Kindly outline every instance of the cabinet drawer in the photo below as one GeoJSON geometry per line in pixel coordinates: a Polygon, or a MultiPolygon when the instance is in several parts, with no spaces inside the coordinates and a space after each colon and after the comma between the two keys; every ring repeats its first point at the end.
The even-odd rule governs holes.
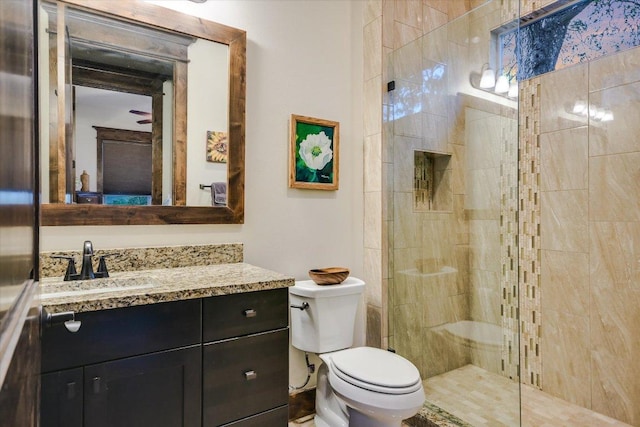
{"type": "Polygon", "coordinates": [[[260,334],[203,345],[203,426],[218,426],[288,404],[288,328],[260,334]]]}
{"type": "Polygon", "coordinates": [[[201,300],[195,299],[82,313],[76,314],[76,319],[82,322],[80,329],[72,334],[61,324],[43,328],[42,333],[42,372],[49,372],[174,348],[200,343],[201,329],[201,300]]]}
{"type": "Polygon", "coordinates": [[[284,406],[263,413],[224,425],[226,427],[282,427],[287,426],[288,420],[288,406],[284,406]]]}
{"type": "Polygon", "coordinates": [[[203,299],[203,342],[214,341],[286,327],[288,323],[288,292],[286,288],[220,296],[203,299]]]}

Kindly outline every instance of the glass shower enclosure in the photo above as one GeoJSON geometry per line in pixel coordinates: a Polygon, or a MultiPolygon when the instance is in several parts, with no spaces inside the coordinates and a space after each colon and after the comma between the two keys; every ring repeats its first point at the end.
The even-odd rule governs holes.
{"type": "MultiPolygon", "coordinates": [[[[417,366],[423,378],[427,401],[420,417],[462,426],[640,425],[640,371],[638,325],[640,321],[640,180],[640,144],[634,136],[640,131],[640,51],[631,44],[578,60],[564,59],[560,46],[526,47],[527,39],[539,40],[535,27],[523,28],[544,18],[559,21],[566,40],[583,24],[592,29],[600,12],[585,8],[599,2],[552,2],[542,11],[524,12],[525,2],[493,0],[393,51],[388,58],[389,89],[384,98],[385,151],[390,218],[387,237],[389,254],[388,320],[389,345],[417,366]],[[561,58],[546,71],[525,75],[546,57],[561,58]],[[519,45],[515,40],[522,31],[534,31],[534,37],[520,34],[519,45]]],[[[586,43],[586,31],[573,44],[586,43]]]]}

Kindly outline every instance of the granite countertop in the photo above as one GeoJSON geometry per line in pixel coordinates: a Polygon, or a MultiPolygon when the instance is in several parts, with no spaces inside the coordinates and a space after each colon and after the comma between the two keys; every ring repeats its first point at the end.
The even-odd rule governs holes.
{"type": "Polygon", "coordinates": [[[107,278],[63,282],[62,278],[45,278],[41,280],[41,304],[50,314],[66,311],[83,312],[198,298],[289,287],[294,285],[294,278],[245,263],[226,264],[145,270],[114,273],[107,278]]]}

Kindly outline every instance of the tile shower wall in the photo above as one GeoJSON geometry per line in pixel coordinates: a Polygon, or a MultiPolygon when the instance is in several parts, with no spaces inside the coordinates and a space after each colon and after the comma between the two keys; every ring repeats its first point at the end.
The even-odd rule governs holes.
{"type": "MultiPolygon", "coordinates": [[[[516,325],[516,315],[501,316],[507,339],[522,326],[523,382],[531,383],[550,394],[632,424],[640,426],[640,410],[634,402],[640,401],[640,367],[638,334],[640,293],[640,192],[637,171],[640,150],[632,135],[637,135],[640,104],[640,53],[637,49],[532,79],[521,90],[521,107],[531,120],[528,161],[529,173],[519,179],[535,184],[515,198],[523,207],[522,218],[529,218],[527,229],[518,232],[532,240],[521,255],[528,266],[521,271],[522,325],[516,325]],[[613,111],[615,120],[600,124],[571,114],[571,104],[579,99],[613,111]]],[[[406,156],[396,150],[399,143],[411,150],[422,149],[411,126],[425,127],[426,120],[406,122],[404,134],[394,139],[390,121],[394,99],[385,93],[380,116],[384,118],[365,147],[366,188],[376,197],[365,215],[380,213],[381,223],[376,223],[375,249],[367,259],[367,267],[373,279],[367,298],[375,325],[369,332],[372,343],[401,345],[426,376],[449,368],[439,361],[438,343],[415,339],[440,317],[465,315],[493,324],[497,315],[494,309],[485,310],[483,299],[495,301],[495,293],[482,285],[491,282],[492,270],[472,269],[472,241],[482,239],[473,222],[493,220],[483,214],[464,210],[469,167],[465,168],[471,147],[463,145],[465,128],[475,121],[470,103],[458,102],[447,106],[447,116],[457,118],[447,124],[446,146],[443,151],[452,154],[452,212],[429,212],[418,220],[411,207],[404,216],[393,204],[410,204],[412,198],[392,193],[405,185],[396,181],[405,174],[406,156]],[[428,284],[415,260],[436,254],[440,257],[452,256],[458,275],[455,282],[443,275],[438,284],[428,284]],[[429,303],[435,310],[416,307],[416,299],[429,287],[435,300],[429,303]],[[437,246],[446,238],[454,239],[453,249],[437,246]],[[411,274],[422,276],[415,286],[405,279],[411,274]],[[427,244],[436,241],[427,251],[419,251],[417,241],[427,244]],[[430,356],[436,363],[427,365],[430,356]],[[390,321],[386,331],[387,310],[390,321]]],[[[467,2],[427,1],[411,3],[422,8],[422,32],[430,35],[420,48],[430,49],[433,62],[441,64],[449,82],[467,80],[469,76],[455,75],[452,70],[469,68],[468,63],[484,62],[476,52],[460,56],[464,43],[463,32],[472,27],[467,19],[456,22],[450,31],[432,32],[451,20],[449,6],[473,6],[467,2]]],[[[377,89],[384,90],[388,72],[388,55],[419,36],[419,23],[408,18],[404,4],[396,11],[396,1],[369,1],[375,22],[374,41],[365,52],[365,60],[376,65],[377,89]]],[[[514,224],[514,206],[500,203],[500,237],[515,241],[514,229],[505,228],[504,217],[514,224]]],[[[519,303],[508,295],[517,282],[502,277],[502,310],[513,313],[519,303]]],[[[517,2],[500,1],[501,23],[513,19],[518,9],[517,2]]],[[[553,2],[522,0],[520,5],[522,16],[553,2]]],[[[519,360],[511,360],[502,373],[513,378],[518,377],[519,360]]],[[[514,255],[502,246],[500,261],[503,269],[514,255]]],[[[470,354],[451,354],[454,364],[469,362],[470,354]]],[[[426,107],[439,97],[419,100],[426,107]]],[[[501,186],[511,183],[501,171],[501,186]]],[[[372,89],[369,100],[379,95],[372,89]]],[[[509,117],[502,111],[494,112],[501,117],[509,117]]],[[[407,77],[407,86],[416,83],[407,77]]]]}
{"type": "Polygon", "coordinates": [[[364,265],[367,288],[366,292],[367,344],[386,348],[389,344],[390,326],[387,322],[390,304],[387,290],[392,280],[392,239],[394,227],[392,206],[393,200],[393,181],[394,175],[393,142],[389,140],[388,116],[390,109],[388,96],[383,96],[389,77],[388,67],[389,63],[388,57],[391,52],[415,40],[485,2],[487,0],[367,0],[364,17],[364,70],[363,74],[364,84],[364,177],[365,207],[364,265]]]}
{"type": "MultiPolygon", "coordinates": [[[[388,186],[393,190],[389,224],[389,339],[391,346],[414,363],[426,378],[472,363],[494,372],[502,371],[500,348],[489,354],[483,349],[473,349],[464,342],[452,341],[442,326],[464,320],[472,320],[501,327],[502,263],[513,264],[501,257],[501,240],[515,239],[517,232],[514,221],[517,202],[503,206],[502,190],[515,197],[516,125],[515,102],[505,106],[483,99],[485,95],[469,87],[469,71],[481,68],[490,46],[490,30],[502,22],[500,3],[494,2],[457,19],[450,25],[433,30],[425,37],[394,50],[390,71],[396,87],[386,98],[388,111],[384,143],[388,150],[388,186]],[[435,189],[439,199],[449,199],[428,211],[415,208],[414,161],[416,151],[442,154],[448,159],[439,188],[435,189]],[[502,237],[501,223],[510,226],[509,236],[502,237]]],[[[510,332],[505,340],[512,343],[511,351],[517,353],[517,341],[510,332]]],[[[517,378],[517,356],[513,369],[506,375],[517,378]]],[[[514,310],[510,323],[517,329],[514,310]]],[[[511,282],[518,279],[512,275],[511,282]]]]}
{"type": "Polygon", "coordinates": [[[637,136],[640,132],[640,49],[636,48],[564,70],[539,77],[540,129],[540,186],[541,254],[542,376],[543,391],[633,425],[640,425],[640,358],[640,343],[638,339],[640,319],[640,191],[638,169],[640,162],[640,147],[637,136]],[[611,111],[615,119],[604,122],[573,114],[571,107],[579,101],[611,111]]]}

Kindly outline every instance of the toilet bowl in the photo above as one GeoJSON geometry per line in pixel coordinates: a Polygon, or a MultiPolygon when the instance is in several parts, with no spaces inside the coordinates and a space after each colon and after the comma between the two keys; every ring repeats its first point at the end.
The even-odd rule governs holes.
{"type": "Polygon", "coordinates": [[[400,427],[402,420],[417,414],[424,402],[424,392],[419,372],[412,363],[397,354],[371,347],[352,347],[357,304],[365,283],[355,278],[348,278],[342,285],[320,286],[311,281],[298,282],[290,289],[292,342],[293,346],[302,350],[318,353],[323,362],[319,368],[316,390],[316,411],[315,422],[317,427],[400,427]]]}

